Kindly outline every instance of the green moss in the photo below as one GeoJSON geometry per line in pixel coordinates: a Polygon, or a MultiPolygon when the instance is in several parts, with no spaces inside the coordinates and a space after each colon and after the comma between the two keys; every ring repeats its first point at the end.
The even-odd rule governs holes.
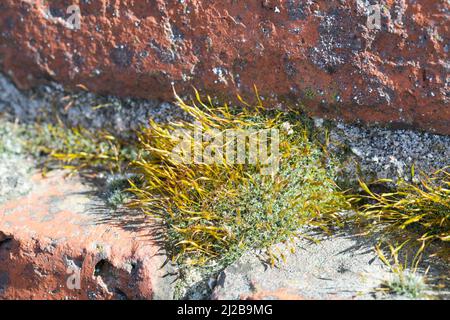
{"type": "Polygon", "coordinates": [[[131,198],[131,194],[127,190],[130,186],[129,182],[127,177],[121,176],[113,176],[107,181],[106,190],[104,194],[104,198],[107,206],[114,210],[116,210],[120,207],[126,204],[131,198]]]}
{"type": "MultiPolygon", "coordinates": [[[[270,252],[270,247],[276,243],[289,241],[300,235],[300,229],[304,226],[316,226],[325,229],[331,224],[339,224],[338,211],[348,209],[346,198],[334,183],[334,165],[330,155],[314,135],[309,124],[301,114],[295,112],[267,111],[260,107],[233,109],[203,103],[199,97],[189,105],[180,100],[178,104],[206,131],[213,128],[221,132],[233,129],[279,129],[280,163],[279,169],[274,175],[266,175],[261,172],[261,166],[248,163],[239,165],[233,164],[181,163],[173,161],[171,152],[178,141],[172,133],[176,128],[191,131],[195,129],[192,121],[166,125],[154,123],[140,135],[141,147],[147,153],[133,164],[142,178],[141,184],[131,189],[137,198],[135,205],[149,214],[161,218],[167,229],[164,234],[168,250],[174,260],[187,264],[203,265],[210,262],[227,264],[238,258],[244,251],[254,248],[268,249],[268,257],[272,263],[283,256],[270,252]]],[[[190,141],[194,147],[197,141],[190,141]]]]}
{"type": "MultiPolygon", "coordinates": [[[[328,221],[338,224],[339,220],[333,214],[338,211],[346,209],[346,202],[339,190],[333,182],[333,173],[332,168],[325,168],[321,161],[322,152],[320,148],[311,146],[311,151],[307,156],[303,156],[294,154],[284,161],[275,179],[268,178],[257,173],[253,174],[247,183],[237,186],[235,197],[219,197],[213,206],[212,210],[222,217],[223,221],[218,221],[224,228],[228,227],[235,240],[226,247],[222,248],[222,255],[227,259],[232,259],[249,249],[269,248],[274,244],[291,240],[295,237],[300,235],[300,227],[317,225],[325,228],[328,221]]],[[[274,259],[281,258],[275,255],[269,257],[274,264],[274,259]]]]}
{"type": "Polygon", "coordinates": [[[111,172],[121,172],[126,169],[127,164],[137,158],[136,143],[123,140],[113,134],[103,131],[93,133],[83,128],[68,128],[61,124],[57,125],[48,124],[44,125],[37,125],[28,127],[27,133],[28,139],[26,145],[28,152],[38,158],[44,156],[46,159],[44,166],[45,170],[55,167],[60,167],[63,163],[63,168],[78,171],[87,168],[96,168],[100,170],[107,170],[111,172]]]}
{"type": "Polygon", "coordinates": [[[403,271],[404,272],[395,273],[390,280],[386,280],[382,285],[387,289],[389,293],[407,297],[410,298],[419,298],[424,297],[427,287],[425,283],[424,278],[413,272],[403,271]]]}
{"type": "MultiPolygon", "coordinates": [[[[381,193],[376,192],[361,180],[360,185],[364,193],[363,195],[357,195],[350,199],[358,213],[357,218],[360,223],[365,225],[370,229],[379,229],[384,226],[384,233],[399,234],[415,240],[421,245],[421,251],[432,242],[437,242],[443,245],[444,252],[450,240],[450,173],[449,168],[444,168],[428,175],[422,172],[418,182],[411,183],[401,180],[395,182],[389,179],[379,180],[374,183],[379,190],[389,190],[381,193]],[[393,184],[395,188],[388,187],[388,183],[393,184]]],[[[416,176],[413,168],[412,177],[416,176]]]]}

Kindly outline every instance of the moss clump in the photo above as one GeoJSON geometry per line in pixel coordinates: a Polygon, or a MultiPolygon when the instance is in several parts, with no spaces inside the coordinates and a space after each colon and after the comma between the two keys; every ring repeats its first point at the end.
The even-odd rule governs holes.
{"type": "Polygon", "coordinates": [[[107,206],[113,210],[117,210],[120,207],[126,204],[131,198],[131,194],[126,190],[130,187],[129,180],[133,178],[126,175],[112,175],[107,179],[106,184],[106,189],[103,195],[107,206]]]}
{"type": "MultiPolygon", "coordinates": [[[[150,127],[140,133],[140,149],[144,151],[133,166],[141,178],[139,184],[133,184],[131,190],[136,197],[134,204],[145,212],[162,220],[166,229],[163,234],[174,261],[197,265],[205,265],[211,260],[228,263],[235,259],[246,250],[254,248],[268,248],[275,243],[288,241],[299,235],[301,226],[317,226],[326,229],[329,224],[340,222],[337,212],[348,208],[346,199],[334,183],[334,167],[329,156],[305,123],[301,114],[294,112],[268,111],[259,106],[253,107],[245,104],[242,108],[231,109],[227,106],[214,106],[210,101],[205,105],[197,94],[197,100],[188,105],[179,98],[179,105],[194,120],[168,124],[150,123],[150,127]],[[248,162],[238,164],[221,161],[181,161],[172,155],[180,142],[179,136],[173,132],[194,132],[199,126],[206,135],[210,132],[221,133],[243,130],[277,130],[279,143],[278,170],[269,175],[262,172],[262,164],[248,162]]],[[[190,150],[203,149],[210,146],[211,139],[199,139],[191,138],[187,143],[190,150]]],[[[215,150],[224,150],[229,141],[223,141],[215,150]]],[[[279,256],[269,251],[269,256],[273,264],[279,256]]]]}
{"type": "Polygon", "coordinates": [[[56,125],[47,124],[43,125],[36,125],[28,129],[27,134],[29,137],[26,147],[30,153],[36,156],[45,156],[46,161],[44,165],[45,170],[50,169],[54,166],[59,167],[63,164],[63,168],[78,171],[85,169],[97,168],[111,172],[121,172],[126,169],[128,163],[136,159],[137,155],[135,144],[125,141],[110,133],[105,131],[93,133],[83,128],[70,128],[66,127],[62,124],[56,125]]]}
{"type": "MultiPolygon", "coordinates": [[[[450,173],[449,168],[443,168],[429,175],[422,173],[417,182],[411,183],[401,180],[396,182],[386,179],[377,182],[378,186],[388,183],[396,185],[394,190],[383,193],[376,193],[361,180],[360,184],[365,193],[350,199],[358,212],[357,219],[372,230],[379,230],[383,228],[384,233],[405,237],[418,241],[421,245],[418,254],[422,252],[425,246],[433,242],[438,242],[443,246],[443,254],[447,250],[450,239],[450,173]]],[[[383,188],[387,190],[387,185],[383,188]]]]}
{"type": "Polygon", "coordinates": [[[394,273],[391,279],[384,281],[383,285],[390,293],[411,298],[419,298],[424,296],[424,292],[427,288],[423,277],[413,272],[403,271],[404,272],[394,273]]]}
{"type": "Polygon", "coordinates": [[[429,289],[427,284],[425,282],[425,276],[418,275],[418,265],[420,261],[416,255],[412,261],[411,267],[408,267],[408,254],[405,254],[403,258],[403,263],[400,262],[400,252],[404,246],[408,244],[408,240],[399,245],[388,244],[387,246],[391,255],[386,256],[384,252],[378,244],[376,247],[376,251],[379,257],[390,269],[392,273],[391,277],[383,281],[380,288],[387,293],[394,294],[411,298],[420,298],[425,297],[425,291],[429,289]]]}

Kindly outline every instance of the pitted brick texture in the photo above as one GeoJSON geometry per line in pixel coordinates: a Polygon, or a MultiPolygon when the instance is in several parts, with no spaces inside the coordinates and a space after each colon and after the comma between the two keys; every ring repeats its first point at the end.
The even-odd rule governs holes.
{"type": "Polygon", "coordinates": [[[136,223],[136,219],[145,219],[141,216],[134,216],[130,213],[115,218],[103,208],[103,204],[94,202],[92,190],[75,178],[67,178],[63,172],[53,172],[45,179],[39,174],[32,179],[34,187],[28,195],[7,201],[0,205],[0,299],[172,299],[172,290],[171,277],[167,277],[168,269],[162,267],[165,260],[159,246],[155,244],[148,228],[139,228],[136,223]]]}
{"type": "Polygon", "coordinates": [[[91,1],[72,0],[50,2],[49,9],[40,1],[3,0],[0,5],[0,55],[3,68],[23,89],[50,79],[59,82],[70,88],[87,88],[91,91],[116,95],[150,98],[173,99],[172,83],[180,95],[192,92],[192,85],[221,99],[233,97],[238,92],[249,99],[253,98],[253,84],[266,99],[266,105],[280,107],[283,102],[302,103],[309,114],[354,121],[390,124],[396,127],[413,127],[450,135],[449,78],[449,2],[436,0],[379,0],[386,9],[382,16],[381,30],[367,28],[365,11],[354,1],[306,1],[302,0],[218,1],[107,0],[91,1]],[[66,8],[77,3],[81,10],[81,30],[69,30],[63,22],[67,17],[66,8]]]}

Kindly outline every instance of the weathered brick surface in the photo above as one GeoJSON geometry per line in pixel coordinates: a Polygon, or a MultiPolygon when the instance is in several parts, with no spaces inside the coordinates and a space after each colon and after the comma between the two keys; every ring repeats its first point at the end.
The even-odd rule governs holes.
{"type": "Polygon", "coordinates": [[[179,93],[191,92],[191,85],[220,97],[229,97],[238,92],[248,97],[252,96],[253,84],[275,106],[284,101],[303,102],[307,111],[314,115],[414,127],[450,135],[450,117],[448,77],[449,23],[450,2],[435,0],[382,0],[378,2],[383,8],[381,30],[368,28],[365,10],[355,1],[262,0],[258,1],[204,0],[170,1],[157,0],[85,1],[78,0],[50,1],[20,0],[2,0],[0,4],[0,54],[2,68],[23,88],[48,80],[54,80],[72,88],[81,87],[97,92],[125,96],[172,99],[172,82],[179,93]],[[73,4],[79,5],[81,12],[81,27],[78,31],[67,28],[67,8],[73,4]]]}
{"type": "Polygon", "coordinates": [[[151,239],[149,226],[141,229],[138,222],[143,223],[143,216],[121,215],[117,219],[105,211],[101,204],[96,203],[93,199],[91,190],[75,178],[65,178],[62,172],[54,172],[46,179],[37,174],[33,179],[34,188],[28,195],[0,204],[0,299],[172,299],[172,287],[170,277],[163,278],[169,270],[161,267],[165,259],[159,248],[151,239]]]}

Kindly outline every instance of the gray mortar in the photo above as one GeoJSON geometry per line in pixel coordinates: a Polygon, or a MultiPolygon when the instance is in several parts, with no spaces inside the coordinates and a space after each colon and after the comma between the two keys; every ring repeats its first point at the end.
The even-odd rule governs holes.
{"type": "Polygon", "coordinates": [[[329,239],[325,239],[317,245],[306,240],[299,240],[294,254],[288,253],[288,249],[280,245],[281,250],[287,254],[285,263],[281,263],[275,267],[268,266],[258,258],[258,252],[250,252],[241,257],[238,261],[226,268],[218,277],[218,284],[213,293],[213,297],[220,300],[227,299],[233,300],[242,298],[241,294],[248,295],[260,292],[275,293],[281,290],[304,299],[367,299],[380,298],[376,290],[389,275],[389,270],[377,259],[374,251],[368,246],[359,244],[354,238],[347,236],[334,236],[329,239]]]}
{"type": "Polygon", "coordinates": [[[14,124],[8,123],[0,119],[0,200],[0,204],[12,198],[27,194],[31,189],[32,185],[29,179],[30,171],[32,170],[32,166],[29,160],[24,157],[22,153],[22,142],[17,137],[17,131],[18,129],[14,124]]]}
{"type": "MultiPolygon", "coordinates": [[[[357,177],[359,165],[361,175],[367,180],[384,179],[403,179],[407,181],[416,181],[421,171],[428,174],[450,165],[450,136],[444,136],[410,130],[393,130],[377,127],[365,127],[340,123],[328,123],[329,134],[331,151],[344,155],[341,166],[344,177],[348,180],[353,180],[357,177]],[[416,175],[412,176],[412,166],[416,175]]],[[[320,119],[315,119],[315,127],[322,127],[324,122],[320,119]]]]}
{"type": "Polygon", "coordinates": [[[29,123],[38,121],[45,122],[54,122],[57,117],[70,126],[79,126],[93,130],[104,129],[117,133],[127,134],[130,130],[136,130],[146,125],[149,118],[158,121],[168,121],[185,116],[180,109],[167,102],[160,102],[156,100],[122,99],[109,96],[101,96],[86,92],[69,93],[64,91],[63,87],[57,84],[44,85],[29,91],[19,91],[9,79],[0,73],[0,114],[4,114],[8,120],[18,120],[23,123],[29,123]]]}
{"type": "MultiPolygon", "coordinates": [[[[217,278],[217,284],[213,291],[212,298],[221,300],[225,299],[236,300],[254,294],[265,293],[265,298],[270,299],[272,294],[283,293],[295,296],[302,299],[410,299],[410,296],[393,294],[380,290],[384,283],[391,281],[395,275],[379,258],[373,248],[379,242],[376,237],[369,238],[356,235],[350,230],[344,230],[340,233],[327,237],[313,236],[321,241],[317,243],[304,239],[298,239],[295,244],[295,253],[290,252],[291,246],[280,244],[273,247],[278,249],[286,255],[286,262],[281,262],[272,267],[268,265],[260,258],[265,256],[262,251],[249,251],[238,260],[223,270],[217,278]]],[[[448,299],[449,293],[445,290],[436,289],[437,282],[433,279],[445,273],[440,261],[425,261],[430,264],[423,290],[418,299],[448,299]]],[[[414,274],[419,279],[424,278],[428,264],[424,262],[414,274]]]]}

